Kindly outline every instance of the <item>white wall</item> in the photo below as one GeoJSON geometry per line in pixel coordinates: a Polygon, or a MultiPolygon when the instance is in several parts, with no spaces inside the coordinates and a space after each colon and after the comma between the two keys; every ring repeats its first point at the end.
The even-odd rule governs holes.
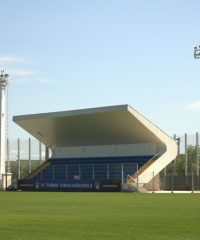
{"type": "Polygon", "coordinates": [[[54,149],[53,152],[52,157],[55,158],[64,158],[69,157],[67,158],[74,157],[102,157],[123,156],[137,156],[154,155],[156,154],[157,148],[155,144],[151,143],[148,143],[144,144],[132,144],[112,145],[91,146],[71,147],[59,147],[54,149]]]}

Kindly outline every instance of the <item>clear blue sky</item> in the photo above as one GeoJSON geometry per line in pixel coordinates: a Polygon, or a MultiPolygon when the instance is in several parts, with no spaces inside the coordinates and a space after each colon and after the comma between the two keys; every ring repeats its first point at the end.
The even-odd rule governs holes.
{"type": "Polygon", "coordinates": [[[10,136],[16,138],[26,134],[11,121],[12,116],[24,114],[85,108],[119,104],[129,104],[170,135],[187,133],[192,134],[200,130],[200,60],[193,60],[193,46],[200,43],[200,1],[172,0],[165,1],[119,0],[34,0],[30,1],[24,0],[0,0],[1,11],[0,18],[1,39],[0,44],[0,69],[5,68],[10,75],[9,98],[10,136]]]}

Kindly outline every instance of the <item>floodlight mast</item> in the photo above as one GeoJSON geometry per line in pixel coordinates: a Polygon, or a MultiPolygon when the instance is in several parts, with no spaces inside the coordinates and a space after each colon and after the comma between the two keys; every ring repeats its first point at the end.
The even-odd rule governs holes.
{"type": "Polygon", "coordinates": [[[8,79],[9,75],[3,72],[5,71],[1,70],[0,75],[0,181],[2,178],[2,174],[5,174],[6,170],[7,152],[7,91],[8,79]]]}
{"type": "Polygon", "coordinates": [[[194,48],[194,59],[200,59],[200,44],[199,46],[195,45],[194,48]]]}

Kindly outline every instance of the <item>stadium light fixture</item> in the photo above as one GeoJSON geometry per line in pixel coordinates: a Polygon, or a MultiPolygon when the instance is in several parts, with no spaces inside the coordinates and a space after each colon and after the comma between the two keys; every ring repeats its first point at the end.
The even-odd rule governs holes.
{"type": "Polygon", "coordinates": [[[194,48],[194,59],[200,59],[200,44],[199,46],[195,45],[194,48]]]}

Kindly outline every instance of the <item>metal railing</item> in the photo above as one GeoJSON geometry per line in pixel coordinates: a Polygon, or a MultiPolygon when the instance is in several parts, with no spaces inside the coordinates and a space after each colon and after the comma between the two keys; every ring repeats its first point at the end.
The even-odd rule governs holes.
{"type": "Polygon", "coordinates": [[[138,176],[142,173],[152,164],[161,156],[158,152],[157,154],[156,154],[146,163],[139,169],[138,170],[132,177],[131,180],[132,178],[134,183],[135,181],[135,179],[139,177],[138,176]]]}

